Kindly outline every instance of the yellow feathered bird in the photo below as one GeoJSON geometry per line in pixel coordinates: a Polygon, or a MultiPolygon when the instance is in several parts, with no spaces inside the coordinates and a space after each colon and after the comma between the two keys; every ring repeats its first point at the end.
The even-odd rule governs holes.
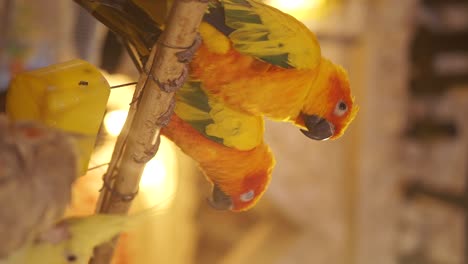
{"type": "Polygon", "coordinates": [[[191,73],[189,81],[177,92],[176,114],[163,132],[189,155],[199,162],[202,169],[214,186],[211,202],[215,208],[241,211],[252,207],[263,194],[270,180],[274,159],[267,145],[263,142],[264,116],[274,120],[292,122],[308,137],[316,140],[333,139],[341,136],[357,112],[350,90],[347,74],[341,67],[322,57],[319,45],[313,33],[293,17],[265,4],[251,0],[225,0],[213,2],[200,27],[202,43],[190,64],[191,73]]]}
{"type": "Polygon", "coordinates": [[[347,74],[344,69],[321,56],[320,46],[313,33],[300,22],[291,16],[267,5],[251,0],[227,0],[219,2],[210,9],[200,28],[203,43],[191,64],[192,79],[200,80],[206,92],[236,110],[257,116],[266,116],[275,120],[292,122],[303,129],[304,133],[311,138],[319,140],[339,137],[345,130],[357,112],[350,90],[347,74]]]}
{"type": "MultiPolygon", "coordinates": [[[[210,1],[208,10],[200,27],[202,42],[191,63],[189,80],[176,94],[176,113],[162,133],[171,139],[186,153],[198,162],[208,179],[214,186],[210,202],[215,208],[239,211],[249,209],[259,200],[269,183],[275,159],[263,140],[264,126],[263,117],[293,123],[308,137],[315,140],[334,139],[342,135],[357,113],[357,107],[354,102],[345,70],[322,56],[316,37],[307,27],[293,17],[267,5],[254,0],[221,0],[210,1]]],[[[116,32],[123,32],[122,36],[138,47],[146,46],[147,50],[137,49],[142,62],[148,57],[150,47],[131,34],[127,34],[109,19],[95,16],[116,32]]],[[[118,1],[92,0],[93,4],[101,8],[117,10],[126,10],[131,7],[124,6],[118,1]]],[[[134,10],[127,15],[139,13],[127,22],[133,25],[143,17],[141,13],[134,10]]],[[[150,32],[158,31],[150,26],[150,32]]],[[[74,0],[81,3],[87,0],[74,0]]]]}
{"type": "Polygon", "coordinates": [[[87,264],[93,253],[93,249],[97,246],[112,239],[119,233],[137,225],[149,219],[153,216],[162,212],[162,210],[156,206],[134,215],[112,215],[100,214],[83,217],[74,217],[65,219],[43,233],[34,241],[30,242],[20,249],[14,252],[3,263],[0,259],[0,263],[11,264],[33,264],[37,263],[52,264],[87,264]]]}

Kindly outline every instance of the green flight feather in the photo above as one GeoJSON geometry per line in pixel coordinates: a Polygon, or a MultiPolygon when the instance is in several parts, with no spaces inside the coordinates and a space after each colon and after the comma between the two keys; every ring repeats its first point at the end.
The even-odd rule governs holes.
{"type": "Polygon", "coordinates": [[[189,81],[176,93],[177,101],[175,112],[181,119],[188,123],[201,134],[212,141],[241,150],[248,150],[254,148],[262,142],[264,129],[264,122],[262,117],[253,116],[242,113],[232,109],[205,93],[200,82],[196,81],[189,81]]]}
{"type": "Polygon", "coordinates": [[[176,106],[175,113],[182,119],[194,127],[198,132],[202,134],[209,139],[221,144],[222,144],[224,139],[212,136],[206,134],[205,130],[207,126],[214,123],[214,122],[209,113],[211,111],[211,107],[209,104],[208,97],[205,92],[201,88],[201,82],[189,81],[176,93],[177,104],[176,106]]]}
{"type": "MultiPolygon", "coordinates": [[[[229,39],[233,42],[233,47],[242,53],[250,55],[277,66],[285,68],[312,69],[316,67],[320,61],[321,55],[320,47],[313,33],[300,22],[291,16],[265,4],[252,0],[222,0],[221,2],[224,9],[225,25],[233,30],[228,34],[229,39]]],[[[209,23],[213,24],[220,23],[214,21],[208,20],[209,23]]]]}

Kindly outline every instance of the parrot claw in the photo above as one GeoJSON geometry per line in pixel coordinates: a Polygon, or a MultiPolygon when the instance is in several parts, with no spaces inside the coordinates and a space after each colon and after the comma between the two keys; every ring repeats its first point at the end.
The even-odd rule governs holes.
{"type": "MultiPolygon", "coordinates": [[[[152,159],[156,154],[159,148],[160,142],[160,137],[158,134],[158,136],[151,148],[147,149],[144,151],[144,155],[138,156],[134,156],[134,158],[135,162],[140,163],[145,163],[152,159]]],[[[164,113],[157,119],[156,124],[156,125],[160,127],[164,127],[167,126],[171,119],[172,114],[174,113],[175,105],[176,105],[174,97],[172,97],[171,101],[165,113],[164,113]]]]}
{"type": "Polygon", "coordinates": [[[176,55],[178,59],[179,62],[184,63],[190,63],[193,58],[196,52],[202,43],[202,39],[199,33],[198,32],[193,43],[191,46],[184,50],[176,53],[176,55]]]}
{"type": "Polygon", "coordinates": [[[160,142],[160,138],[158,135],[158,138],[155,144],[149,149],[145,150],[144,154],[146,155],[139,158],[140,159],[134,159],[138,162],[142,163],[146,163],[152,159],[156,154],[159,148],[160,142]]]}
{"type": "Polygon", "coordinates": [[[156,124],[161,127],[163,127],[167,126],[170,121],[176,105],[174,97],[173,97],[165,113],[164,113],[157,119],[156,124]]]}
{"type": "MultiPolygon", "coordinates": [[[[198,32],[193,43],[190,47],[186,48],[182,51],[176,53],[176,56],[179,62],[184,64],[182,72],[180,76],[175,79],[169,80],[162,82],[151,74],[147,73],[155,83],[159,86],[161,90],[168,93],[177,91],[185,82],[188,76],[188,63],[192,60],[195,53],[202,43],[202,38],[198,32]]],[[[176,48],[178,47],[173,47],[160,43],[162,45],[166,47],[172,48],[176,48]]]]}
{"type": "Polygon", "coordinates": [[[165,81],[167,82],[162,82],[157,79],[152,75],[151,76],[154,82],[159,86],[162,91],[169,93],[177,91],[185,82],[188,76],[188,66],[184,64],[183,69],[183,70],[180,76],[175,79],[169,80],[165,81]]]}
{"type": "Polygon", "coordinates": [[[133,160],[137,163],[146,163],[152,159],[156,154],[159,148],[160,142],[160,137],[158,133],[156,140],[150,148],[144,150],[142,155],[136,155],[136,153],[133,157],[133,160]]]}

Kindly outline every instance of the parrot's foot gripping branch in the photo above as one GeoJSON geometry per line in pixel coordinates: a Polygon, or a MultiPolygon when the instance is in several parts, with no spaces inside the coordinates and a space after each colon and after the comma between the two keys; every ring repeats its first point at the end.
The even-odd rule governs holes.
{"type": "Polygon", "coordinates": [[[167,82],[162,82],[157,78],[150,73],[146,73],[163,91],[168,93],[177,91],[185,82],[188,76],[188,64],[193,58],[195,53],[201,45],[202,41],[201,35],[197,34],[194,41],[192,45],[188,47],[179,47],[171,46],[161,42],[158,42],[158,44],[167,48],[177,49],[181,49],[184,51],[177,52],[176,55],[178,61],[184,64],[181,75],[177,78],[170,80],[165,81],[167,82]]]}
{"type": "Polygon", "coordinates": [[[197,33],[197,34],[194,41],[192,45],[184,50],[177,53],[176,54],[177,57],[179,62],[188,64],[189,63],[191,62],[193,58],[195,53],[198,49],[202,43],[202,39],[199,33],[197,33]]]}
{"type": "MultiPolygon", "coordinates": [[[[152,159],[156,154],[159,148],[160,142],[160,138],[159,134],[154,138],[153,138],[152,142],[148,149],[145,145],[145,149],[142,154],[134,154],[133,156],[133,160],[138,163],[146,163],[152,159]]],[[[159,127],[164,127],[168,125],[174,112],[175,106],[176,105],[174,97],[173,97],[170,102],[165,112],[156,120],[155,124],[159,127]]],[[[147,123],[148,128],[149,127],[154,127],[154,123],[153,125],[151,121],[151,124],[147,123]]]]}
{"type": "Polygon", "coordinates": [[[137,163],[146,163],[150,161],[156,154],[159,148],[160,142],[160,137],[159,135],[155,135],[154,143],[148,148],[146,148],[143,152],[143,154],[137,155],[138,154],[133,154],[133,160],[137,163]]]}
{"type": "Polygon", "coordinates": [[[188,76],[188,66],[184,64],[183,69],[181,75],[175,79],[169,80],[165,81],[167,82],[162,82],[151,74],[148,74],[155,83],[159,86],[161,90],[167,93],[169,93],[177,91],[185,82],[188,76]]]}
{"type": "Polygon", "coordinates": [[[156,124],[157,125],[161,127],[164,127],[168,125],[170,121],[176,105],[175,98],[173,97],[170,102],[168,107],[166,111],[157,119],[156,124]]]}

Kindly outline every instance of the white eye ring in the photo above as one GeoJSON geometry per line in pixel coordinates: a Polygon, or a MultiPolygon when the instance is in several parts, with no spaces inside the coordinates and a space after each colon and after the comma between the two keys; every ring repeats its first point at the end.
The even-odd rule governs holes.
{"type": "Polygon", "coordinates": [[[255,194],[254,190],[251,190],[247,192],[240,195],[240,200],[243,202],[248,202],[252,200],[254,198],[255,194]]]}
{"type": "Polygon", "coordinates": [[[335,107],[334,114],[338,116],[342,116],[348,111],[348,107],[346,103],[342,100],[340,100],[336,105],[335,107]]]}

